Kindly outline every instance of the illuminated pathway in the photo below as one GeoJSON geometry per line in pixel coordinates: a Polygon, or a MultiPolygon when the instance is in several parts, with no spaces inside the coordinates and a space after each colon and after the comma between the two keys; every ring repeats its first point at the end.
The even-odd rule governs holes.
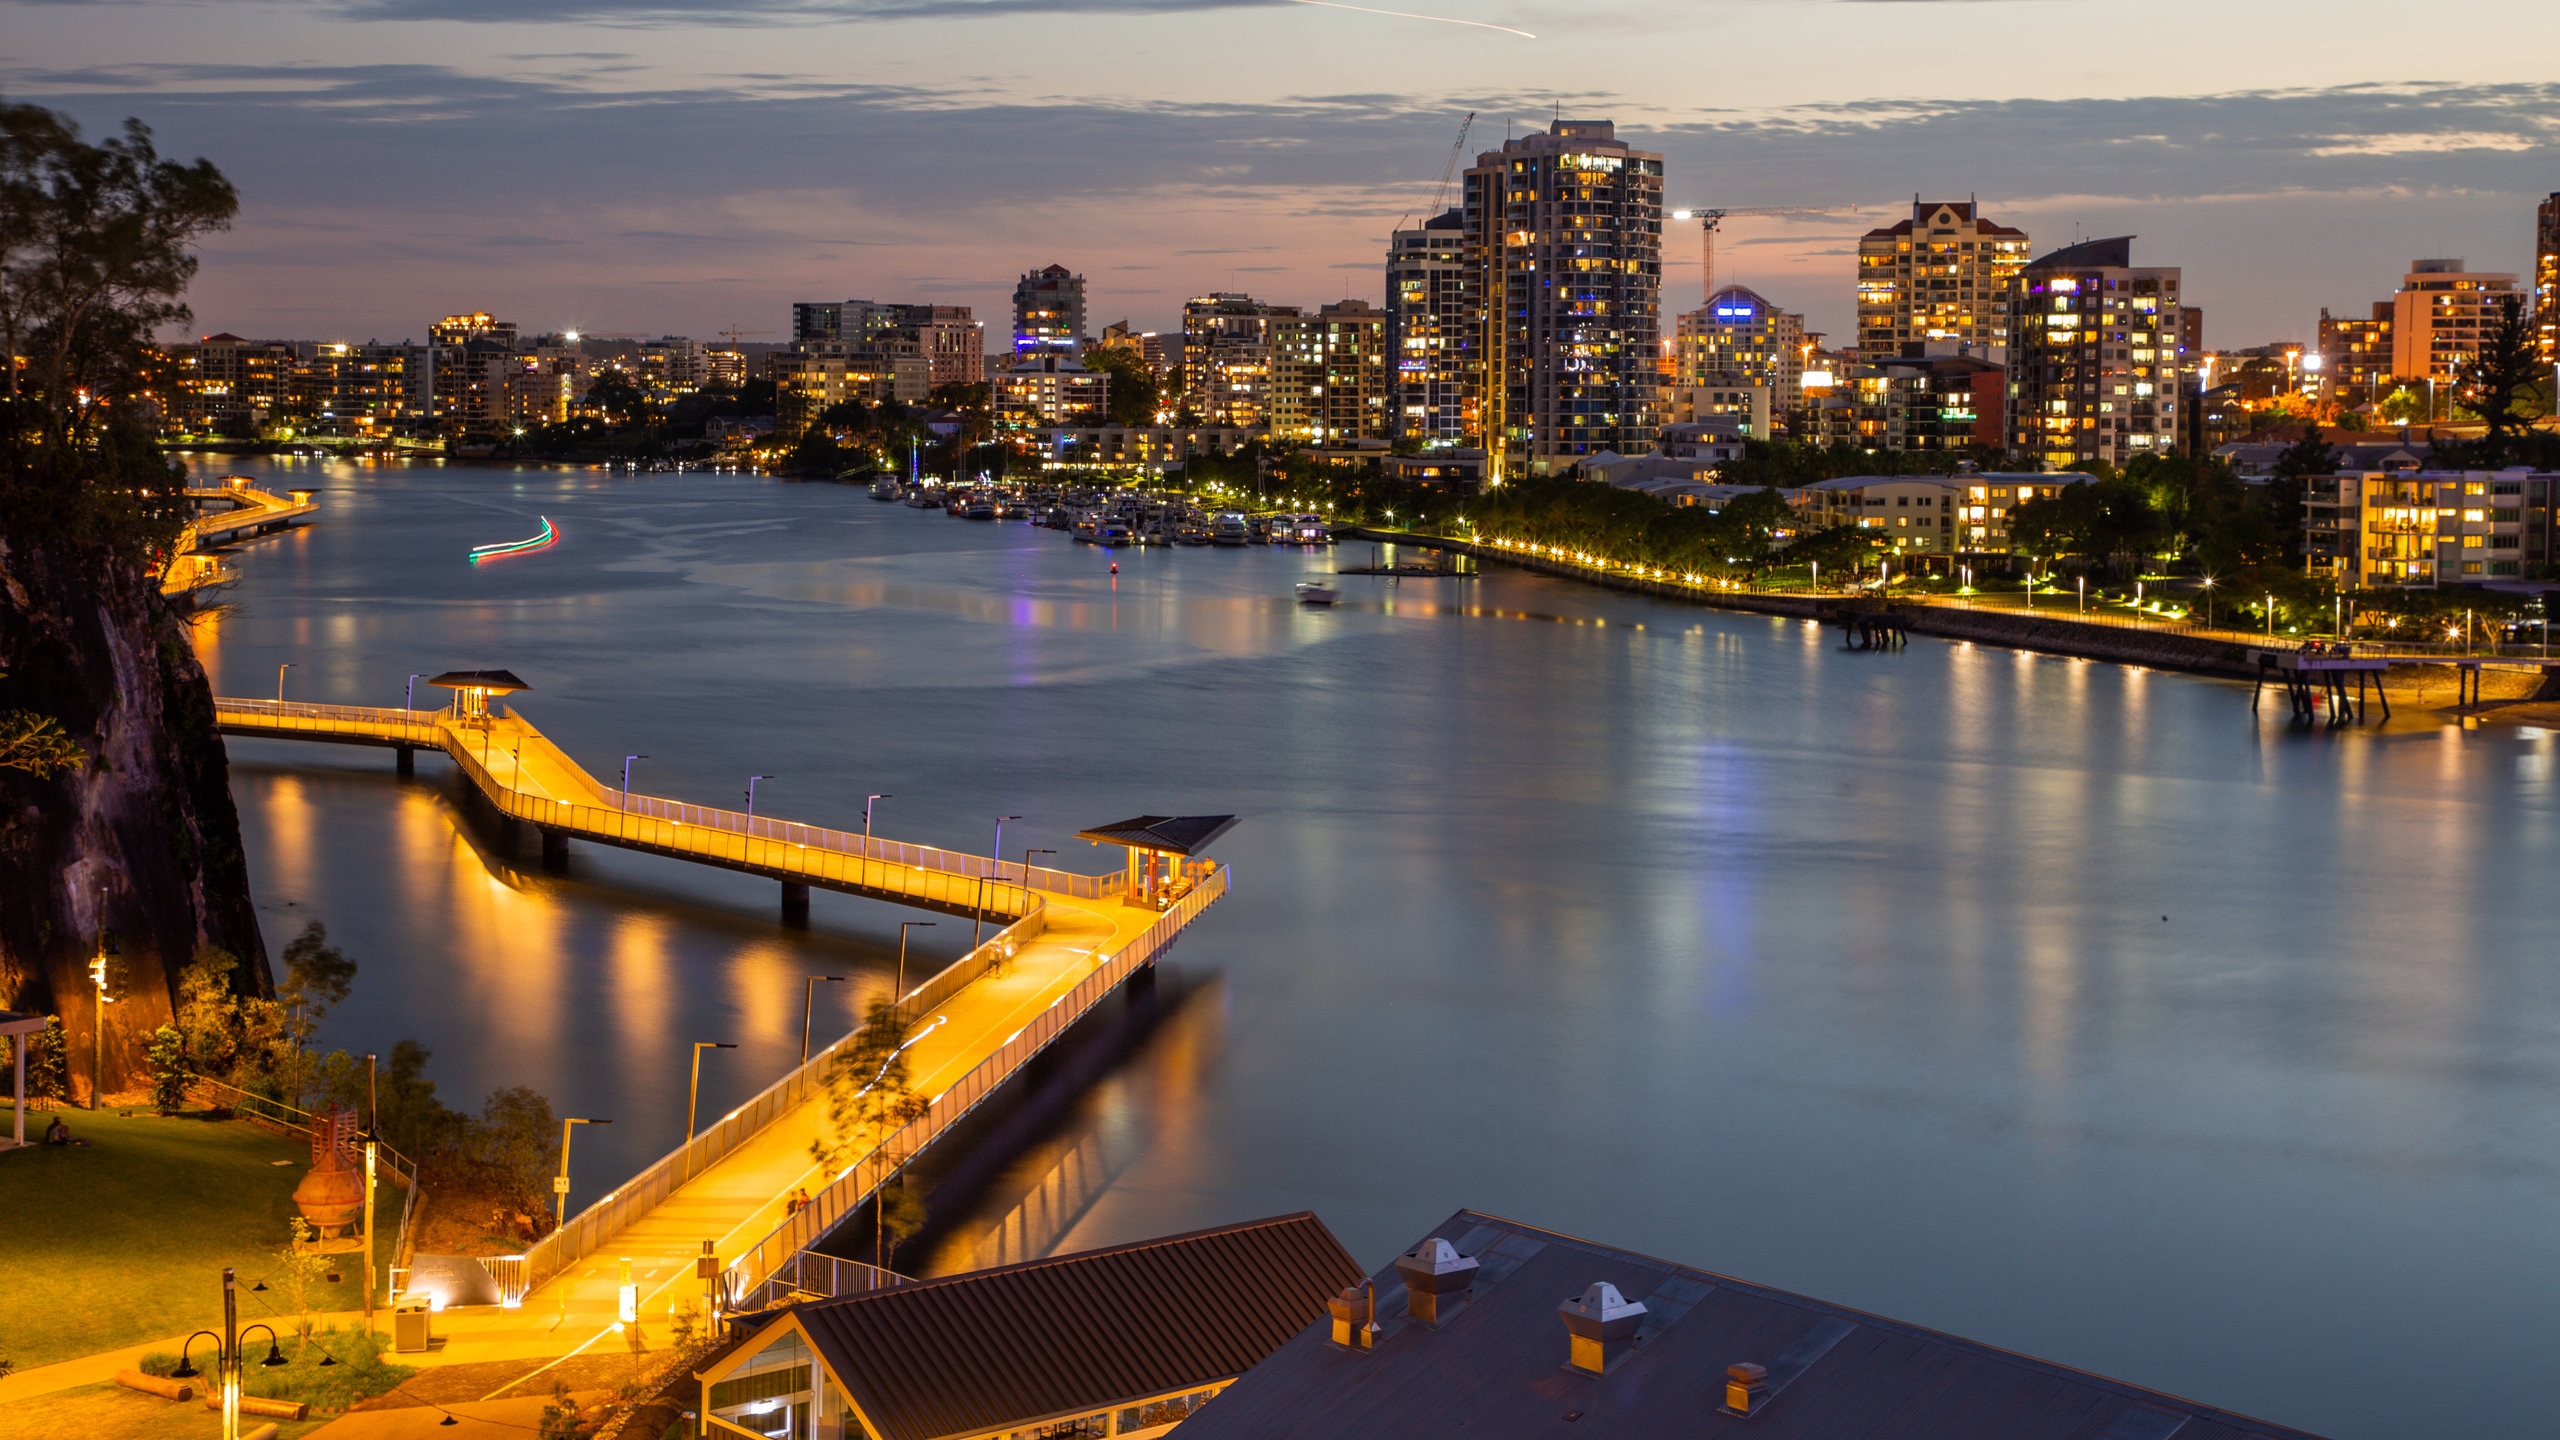
{"type": "Polygon", "coordinates": [[[233,509],[200,514],[182,529],[162,581],[163,594],[174,595],[232,578],[232,573],[212,556],[199,553],[203,544],[280,527],[317,512],[312,490],[295,490],[284,496],[254,488],[236,479],[222,486],[188,486],[184,492],[189,501],[227,501],[233,509]]]}
{"type": "Polygon", "coordinates": [[[1178,862],[1154,901],[1128,901],[1129,880],[1037,868],[632,794],[601,786],[519,716],[473,714],[468,691],[453,710],[427,711],[216,700],[224,733],[444,751],[504,816],[543,828],[547,853],[566,835],[963,915],[983,903],[1006,926],[978,948],[901,998],[914,1093],[931,1101],[927,1114],[832,1176],[814,1169],[808,1152],[825,1124],[827,1071],[846,1037],[578,1215],[521,1259],[494,1267],[518,1306],[448,1310],[436,1322],[448,1341],[434,1363],[564,1353],[614,1337],[627,1261],[642,1339],[663,1344],[669,1307],[705,1295],[694,1262],[711,1241],[726,1294],[749,1300],[770,1282],[819,1290],[869,1283],[863,1267],[801,1262],[802,1253],[1132,975],[1148,967],[1227,886],[1227,869],[1204,859],[1178,862]],[[787,1196],[804,1188],[812,1199],[798,1214],[785,1214],[787,1196]]]}

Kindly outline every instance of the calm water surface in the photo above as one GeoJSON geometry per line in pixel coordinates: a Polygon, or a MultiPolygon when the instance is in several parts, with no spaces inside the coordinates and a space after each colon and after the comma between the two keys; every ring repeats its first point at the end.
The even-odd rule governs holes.
{"type": "MultiPolygon", "coordinates": [[[[1813,627],[1650,602],[1517,573],[1392,587],[1355,579],[1330,613],[1296,608],[1289,587],[1332,557],[1263,548],[1105,554],[1044,530],[959,522],[846,490],[749,478],[260,463],[216,466],[322,488],[322,524],[243,548],[239,609],[201,635],[219,689],[319,701],[398,704],[408,673],[505,665],[533,684],[520,708],[601,777],[638,752],[635,789],[731,805],[755,772],[761,812],[845,826],[878,791],[883,834],[984,851],[1002,813],[1006,843],[1109,869],[1073,832],[1132,813],[1234,812],[1237,886],[1176,951],[1183,1003],[940,1242],[937,1265],[1101,1244],[1308,1206],[1370,1264],[1466,1205],[1848,1303],[2348,1438],[2547,1434],[2560,991],[2542,881],[2559,861],[2551,733],[2509,728],[2295,734],[2229,684],[1918,639],[1901,655],[1850,654],[1813,627]],[[473,569],[470,546],[531,535],[546,515],[563,537],[553,552],[473,569]]],[[[738,1042],[705,1062],[705,1113],[734,1105],[798,1058],[804,974],[852,976],[820,991],[822,1035],[888,977],[901,910],[821,892],[808,933],[780,929],[772,884],[582,845],[561,877],[494,855],[438,758],[400,782],[383,752],[233,741],[234,775],[270,948],[318,918],[365,966],[327,1039],[360,1050],[418,1037],[449,1101],[520,1083],[616,1125],[580,1136],[576,1179],[590,1197],[681,1137],[690,1041],[738,1042]]],[[[933,956],[965,948],[967,928],[938,916],[933,956]]]]}

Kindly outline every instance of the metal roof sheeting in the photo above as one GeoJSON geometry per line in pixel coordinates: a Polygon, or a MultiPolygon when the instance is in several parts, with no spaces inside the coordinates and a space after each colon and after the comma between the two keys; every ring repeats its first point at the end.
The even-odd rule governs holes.
{"type": "Polygon", "coordinates": [[[428,682],[434,686],[458,689],[483,689],[496,693],[505,693],[529,690],[530,686],[511,672],[503,669],[444,672],[428,682]]]}
{"type": "Polygon", "coordinates": [[[1186,856],[1194,855],[1239,822],[1233,815],[1175,817],[1143,815],[1079,832],[1078,838],[1186,856]]]}
{"type": "Polygon", "coordinates": [[[976,1434],[1199,1388],[1242,1374],[1324,1313],[1326,1300],[1361,1277],[1357,1264],[1312,1212],[1301,1213],[977,1272],[795,1307],[830,1370],[884,1440],[928,1440],[976,1434]]]}
{"type": "Polygon", "coordinates": [[[1377,1273],[1379,1344],[1366,1355],[1332,1345],[1325,1326],[1310,1327],[1184,1423],[1181,1440],[1234,1440],[1323,1435],[1382,1437],[1465,1435],[1474,1440],[1553,1436],[1570,1419],[1574,1440],[1675,1436],[1775,1440],[2313,1440],[2304,1433],[1934,1331],[1463,1210],[1427,1237],[1447,1239],[1481,1264],[1465,1304],[1442,1300],[1441,1324],[1429,1329],[1408,1318],[1401,1275],[1391,1266],[1377,1273]],[[1647,1312],[1629,1348],[1599,1376],[1567,1368],[1568,1334],[1557,1308],[1596,1282],[1608,1282],[1647,1312]],[[1724,1411],[1727,1366],[1765,1365],[1769,1390],[1747,1419],[1724,1411]]]}

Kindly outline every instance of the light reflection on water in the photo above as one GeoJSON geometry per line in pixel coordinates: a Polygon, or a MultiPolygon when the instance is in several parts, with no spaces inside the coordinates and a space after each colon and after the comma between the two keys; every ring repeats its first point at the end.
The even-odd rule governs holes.
{"type": "MultiPolygon", "coordinates": [[[[243,609],[201,645],[228,692],[269,693],[280,660],[298,698],[394,704],[407,672],[504,664],[533,681],[522,708],[599,776],[640,751],[640,789],[723,804],[760,772],[759,810],[841,826],[878,790],[884,834],[982,850],[995,814],[1023,814],[1005,840],[1106,869],[1073,831],[1137,811],[1242,813],[1221,851],[1239,882],[1176,954],[1216,983],[1088,1096],[943,1243],[937,1261],[1128,1239],[1309,1206],[1373,1263],[1463,1204],[1768,1281],[2344,1436],[2519,1434],[2538,1424],[2560,1054],[2560,990],[2535,877],[2560,860],[2548,779],[2553,735],[2402,720],[2386,731],[2298,734],[2231,685],[1932,640],[1895,655],[1847,654],[1817,626],[1681,608],[1508,571],[1471,581],[1351,582],[1334,612],[1295,607],[1288,587],[1330,558],[1264,549],[1104,555],[1046,532],[955,522],[839,489],[728,478],[330,468],[320,526],[244,552],[243,609]],[[474,571],[459,556],[544,512],[561,526],[556,551],[474,571]],[[2373,1385],[2424,1353],[2429,1386],[2373,1385]]],[[[861,976],[818,992],[822,1034],[887,985],[899,911],[821,894],[809,934],[780,931],[770,884],[581,846],[564,877],[494,862],[435,759],[404,785],[381,753],[239,742],[235,777],[271,947],[314,914],[367,966],[327,1038],[362,1050],[416,1034],[453,1102],[521,1082],[617,1125],[579,1137],[578,1186],[590,1196],[679,1137],[690,1041],[739,1042],[704,1059],[704,1112],[732,1107],[796,1059],[802,974],[861,976]]],[[[948,919],[919,936],[943,956],[967,940],[948,919]]]]}

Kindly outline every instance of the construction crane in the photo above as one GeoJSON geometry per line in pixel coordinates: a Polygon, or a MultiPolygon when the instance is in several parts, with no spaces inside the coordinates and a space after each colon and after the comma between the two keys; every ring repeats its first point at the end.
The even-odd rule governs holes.
{"type": "MultiPolygon", "coordinates": [[[[1439,177],[1430,207],[1426,214],[1426,220],[1439,214],[1448,187],[1462,153],[1476,112],[1467,112],[1439,177]]],[[[1397,222],[1394,230],[1401,231],[1413,213],[1409,210],[1397,222]]]]}
{"type": "Polygon", "coordinates": [[[1715,289],[1715,252],[1716,234],[1723,218],[1744,216],[1797,216],[1857,213],[1857,205],[1841,206],[1741,207],[1684,209],[1672,211],[1672,218],[1679,221],[1698,220],[1702,228],[1702,267],[1703,285],[1702,304],[1711,302],[1715,289]]]}
{"type": "Polygon", "coordinates": [[[733,349],[743,337],[750,335],[762,335],[775,333],[765,329],[741,329],[733,322],[731,327],[715,332],[718,336],[730,340],[733,349]]]}

